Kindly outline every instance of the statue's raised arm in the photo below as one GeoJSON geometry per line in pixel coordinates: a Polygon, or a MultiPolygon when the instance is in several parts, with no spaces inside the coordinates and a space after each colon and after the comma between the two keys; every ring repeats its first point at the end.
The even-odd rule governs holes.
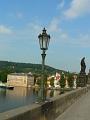
{"type": "Polygon", "coordinates": [[[86,66],[85,62],[85,58],[84,56],[81,60],[81,69],[80,73],[85,73],[86,66]]]}

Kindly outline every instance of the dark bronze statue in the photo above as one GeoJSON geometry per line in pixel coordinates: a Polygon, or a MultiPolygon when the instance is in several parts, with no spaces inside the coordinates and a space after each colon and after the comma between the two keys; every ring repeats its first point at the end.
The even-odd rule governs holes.
{"type": "Polygon", "coordinates": [[[85,61],[85,57],[84,56],[81,60],[81,69],[80,73],[85,73],[86,65],[84,59],[85,61]]]}

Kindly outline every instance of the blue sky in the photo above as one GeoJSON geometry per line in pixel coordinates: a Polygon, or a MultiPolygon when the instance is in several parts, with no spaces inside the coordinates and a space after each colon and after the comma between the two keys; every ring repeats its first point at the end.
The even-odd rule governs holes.
{"type": "Polygon", "coordinates": [[[18,62],[35,63],[41,63],[41,51],[39,47],[38,36],[42,31],[42,30],[45,26],[49,35],[50,33],[51,38],[48,51],[46,51],[47,56],[46,57],[46,64],[56,68],[65,70],[69,71],[78,72],[80,71],[80,61],[82,57],[83,57],[87,58],[85,59],[87,67],[87,73],[90,67],[90,14],[90,0],[38,0],[36,3],[36,0],[0,0],[0,60],[5,60],[18,62]]]}

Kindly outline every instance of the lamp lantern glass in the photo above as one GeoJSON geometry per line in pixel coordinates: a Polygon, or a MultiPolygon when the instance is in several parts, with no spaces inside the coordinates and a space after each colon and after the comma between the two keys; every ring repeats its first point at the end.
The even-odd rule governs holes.
{"type": "Polygon", "coordinates": [[[49,45],[50,39],[50,34],[49,36],[46,32],[46,29],[44,28],[41,35],[40,33],[38,37],[39,39],[40,49],[43,50],[47,50],[49,45]]]}

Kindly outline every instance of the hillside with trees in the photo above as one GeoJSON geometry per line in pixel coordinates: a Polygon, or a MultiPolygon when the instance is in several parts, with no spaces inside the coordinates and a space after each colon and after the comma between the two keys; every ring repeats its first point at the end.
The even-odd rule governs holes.
{"type": "MultiPolygon", "coordinates": [[[[14,72],[19,73],[26,73],[33,72],[31,73],[36,74],[41,75],[42,71],[42,65],[40,64],[24,63],[13,62],[5,61],[0,61],[0,81],[1,81],[5,82],[7,79],[7,74],[12,73],[16,73],[14,72]]],[[[54,68],[49,66],[45,65],[45,73],[48,75],[55,74],[57,72],[62,73],[60,72],[65,72],[65,71],[57,69],[54,68]]]]}

